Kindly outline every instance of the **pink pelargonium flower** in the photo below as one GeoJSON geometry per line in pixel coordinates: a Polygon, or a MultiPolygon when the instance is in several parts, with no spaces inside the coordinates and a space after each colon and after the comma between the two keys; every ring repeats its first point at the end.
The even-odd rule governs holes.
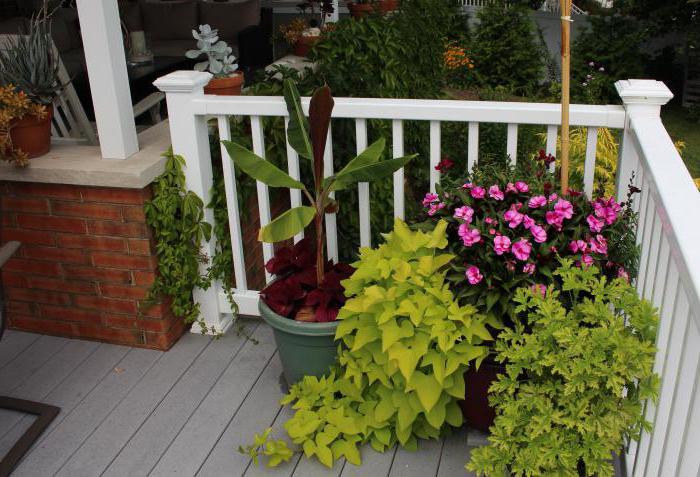
{"type": "Polygon", "coordinates": [[[472,189],[470,188],[474,187],[473,183],[466,183],[462,185],[463,190],[464,189],[472,189]]]}
{"type": "Polygon", "coordinates": [[[523,266],[523,272],[529,275],[531,275],[535,273],[536,267],[534,263],[528,263],[523,266]]]}
{"type": "Polygon", "coordinates": [[[547,287],[543,284],[533,284],[530,288],[531,291],[537,296],[541,298],[545,298],[546,297],[547,287]]]}
{"type": "Polygon", "coordinates": [[[439,201],[439,197],[437,194],[431,193],[427,193],[424,198],[421,204],[425,207],[429,207],[431,203],[437,202],[439,201]]]}
{"type": "Polygon", "coordinates": [[[581,240],[574,240],[570,242],[569,246],[569,250],[573,253],[581,252],[583,253],[587,251],[588,247],[587,243],[585,241],[581,240]]]}
{"type": "Polygon", "coordinates": [[[488,190],[489,195],[492,199],[500,201],[504,200],[505,196],[504,192],[500,190],[499,186],[497,185],[492,185],[488,190]]]}
{"type": "Polygon", "coordinates": [[[463,206],[456,209],[455,208],[454,215],[455,218],[463,220],[467,223],[471,223],[473,219],[474,210],[468,206],[463,206]]]}
{"type": "Polygon", "coordinates": [[[547,234],[544,228],[543,227],[536,224],[535,224],[530,227],[530,231],[532,234],[536,243],[544,243],[547,239],[547,234]]]}
{"type": "Polygon", "coordinates": [[[573,216],[573,205],[568,201],[564,199],[559,199],[554,206],[554,210],[561,215],[566,219],[571,219],[573,216]]]}
{"type": "Polygon", "coordinates": [[[624,267],[619,267],[617,273],[617,277],[622,278],[629,282],[630,277],[629,276],[628,272],[626,271],[624,267]]]}
{"type": "Polygon", "coordinates": [[[525,193],[529,192],[529,185],[526,183],[522,181],[517,181],[515,184],[515,188],[518,192],[525,193]]]}
{"type": "Polygon", "coordinates": [[[430,216],[434,216],[437,212],[445,207],[445,203],[441,202],[437,203],[435,203],[431,204],[428,211],[428,215],[430,216]]]}
{"type": "Polygon", "coordinates": [[[561,231],[563,225],[563,221],[564,217],[556,211],[547,211],[545,215],[546,222],[554,227],[557,231],[561,231]]]}
{"type": "Polygon", "coordinates": [[[607,255],[608,251],[607,242],[604,236],[598,234],[593,238],[589,241],[591,252],[598,253],[602,255],[607,255]]]}
{"type": "Polygon", "coordinates": [[[507,193],[517,193],[518,191],[514,184],[510,182],[508,183],[507,183],[505,191],[507,193]]]}
{"type": "Polygon", "coordinates": [[[462,240],[464,245],[465,246],[469,247],[481,241],[481,236],[479,230],[475,228],[469,229],[468,224],[461,224],[458,230],[458,234],[462,240]]]}
{"type": "Polygon", "coordinates": [[[524,215],[523,222],[523,226],[525,229],[529,229],[534,225],[536,224],[535,220],[527,215],[524,215]]]}
{"type": "Polygon", "coordinates": [[[583,254],[581,258],[581,264],[582,266],[587,267],[591,266],[594,264],[594,260],[592,256],[588,254],[583,254]]]}
{"type": "Polygon", "coordinates": [[[545,196],[541,195],[537,195],[539,196],[533,196],[528,202],[528,207],[531,208],[539,208],[547,204],[547,200],[545,196]]]}
{"type": "Polygon", "coordinates": [[[524,239],[520,239],[520,240],[512,244],[511,251],[515,257],[519,260],[523,261],[527,261],[529,257],[532,250],[532,246],[528,240],[524,239]]]}
{"type": "Polygon", "coordinates": [[[471,264],[466,270],[465,275],[468,281],[471,285],[475,285],[479,283],[483,280],[483,276],[480,271],[479,268],[471,264]]]}
{"type": "Polygon", "coordinates": [[[509,251],[511,245],[511,241],[509,237],[502,235],[497,235],[494,239],[494,250],[497,255],[501,255],[509,251]]]}
{"type": "Polygon", "coordinates": [[[470,194],[473,198],[477,199],[481,199],[485,197],[486,193],[485,189],[480,186],[476,186],[471,189],[470,194]]]}
{"type": "Polygon", "coordinates": [[[601,232],[605,224],[604,220],[599,220],[599,219],[592,215],[588,215],[587,219],[586,219],[588,224],[591,231],[597,233],[601,232]]]}
{"type": "Polygon", "coordinates": [[[507,221],[510,228],[515,228],[522,223],[524,219],[524,215],[516,210],[515,205],[513,205],[509,210],[505,212],[503,218],[507,221]]]}
{"type": "Polygon", "coordinates": [[[497,220],[490,217],[485,217],[484,220],[485,223],[490,225],[493,224],[497,224],[498,222],[497,220]]]}

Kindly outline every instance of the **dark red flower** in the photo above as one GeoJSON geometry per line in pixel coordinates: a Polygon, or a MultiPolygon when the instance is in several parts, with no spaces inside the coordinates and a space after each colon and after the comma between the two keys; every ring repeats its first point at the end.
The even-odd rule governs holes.
{"type": "Polygon", "coordinates": [[[439,172],[443,173],[450,169],[454,166],[454,161],[453,161],[447,157],[445,157],[435,166],[435,170],[439,171],[439,172]]]}

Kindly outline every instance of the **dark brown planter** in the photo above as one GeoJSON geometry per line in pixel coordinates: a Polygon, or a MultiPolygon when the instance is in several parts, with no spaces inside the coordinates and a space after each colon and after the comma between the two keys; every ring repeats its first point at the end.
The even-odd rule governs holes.
{"type": "Polygon", "coordinates": [[[352,17],[357,19],[368,15],[375,11],[375,4],[365,4],[351,3],[347,5],[352,17]]]}
{"type": "Polygon", "coordinates": [[[243,84],[244,77],[242,73],[237,72],[228,77],[222,78],[212,78],[208,84],[204,88],[204,94],[223,95],[240,95],[243,84]]]}
{"type": "Polygon", "coordinates": [[[492,382],[496,380],[497,375],[505,372],[505,366],[498,364],[485,361],[484,360],[478,370],[472,365],[464,375],[465,383],[465,399],[460,404],[465,420],[465,424],[473,428],[484,432],[488,432],[489,428],[493,423],[495,418],[495,410],[489,405],[488,398],[488,390],[492,382]]]}
{"type": "Polygon", "coordinates": [[[318,36],[301,36],[294,45],[293,52],[296,56],[307,57],[312,47],[319,41],[320,37],[318,36]]]}
{"type": "Polygon", "coordinates": [[[47,113],[44,119],[39,119],[35,116],[26,116],[14,123],[10,131],[10,137],[14,148],[19,149],[28,155],[29,159],[41,156],[45,154],[50,150],[51,134],[51,122],[53,115],[53,106],[49,104],[46,108],[47,113]]]}

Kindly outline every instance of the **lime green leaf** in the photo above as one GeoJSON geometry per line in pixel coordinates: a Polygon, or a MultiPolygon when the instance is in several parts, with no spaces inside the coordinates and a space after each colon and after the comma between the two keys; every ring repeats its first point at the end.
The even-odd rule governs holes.
{"type": "Polygon", "coordinates": [[[380,158],[384,150],[386,141],[383,137],[376,141],[355,158],[350,161],[347,165],[336,174],[336,176],[344,174],[354,169],[376,163],[380,158]]]}
{"type": "Polygon", "coordinates": [[[234,163],[245,173],[254,179],[259,181],[271,187],[283,187],[304,190],[305,188],[302,183],[294,179],[270,162],[263,159],[258,156],[244,147],[232,141],[222,141],[230,156],[234,163]]]}
{"type": "Polygon", "coordinates": [[[427,375],[419,371],[413,373],[411,380],[411,387],[416,390],[418,397],[426,412],[430,412],[437,402],[442,391],[442,387],[432,375],[427,375]]]}
{"type": "Polygon", "coordinates": [[[292,80],[288,79],[284,81],[284,96],[290,118],[287,133],[288,142],[299,155],[310,160],[313,158],[313,154],[310,136],[310,129],[308,121],[303,112],[300,99],[300,95],[296,86],[292,80]]]}
{"type": "Polygon", "coordinates": [[[335,176],[335,180],[331,186],[332,191],[342,190],[358,182],[370,182],[389,175],[404,166],[417,155],[411,155],[400,158],[383,161],[358,167],[341,174],[340,173],[335,176]]]}
{"type": "Polygon", "coordinates": [[[276,218],[264,227],[260,229],[259,236],[259,241],[270,243],[278,242],[286,240],[301,232],[314,218],[316,214],[316,210],[312,207],[304,206],[300,206],[288,210],[276,218]]]}

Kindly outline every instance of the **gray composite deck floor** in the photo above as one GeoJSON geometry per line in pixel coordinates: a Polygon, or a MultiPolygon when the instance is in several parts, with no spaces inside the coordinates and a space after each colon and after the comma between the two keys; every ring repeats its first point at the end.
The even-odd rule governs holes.
{"type": "MultiPolygon", "coordinates": [[[[143,475],[256,476],[421,476],[447,476],[464,475],[470,447],[484,443],[485,436],[475,431],[464,430],[442,441],[422,442],[418,453],[398,449],[379,454],[368,448],[362,451],[363,465],[359,467],[341,461],[331,470],[296,454],[291,461],[274,470],[252,466],[250,460],[236,451],[239,445],[250,443],[253,434],[272,425],[284,435],[281,425],[290,413],[278,404],[283,391],[280,382],[281,369],[270,328],[257,321],[247,321],[246,328],[259,344],[230,332],[217,341],[201,335],[186,334],[168,353],[8,330],[0,343],[0,394],[40,401],[60,406],[61,413],[14,472],[12,476],[139,476],[143,475]]],[[[32,422],[29,416],[0,409],[0,457],[32,422]]]]}

